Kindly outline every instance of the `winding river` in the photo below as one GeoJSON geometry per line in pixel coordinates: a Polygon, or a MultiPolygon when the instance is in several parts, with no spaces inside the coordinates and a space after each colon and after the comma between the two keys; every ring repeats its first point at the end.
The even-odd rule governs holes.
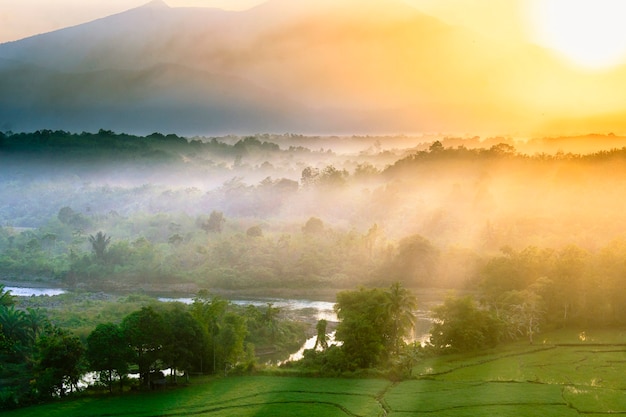
{"type": "MultiPolygon", "coordinates": [[[[253,299],[235,299],[229,301],[238,305],[246,305],[265,306],[269,303],[279,308],[288,315],[295,319],[312,319],[316,320],[324,319],[331,323],[338,321],[333,302],[302,299],[268,298],[257,298],[253,299]]],[[[420,308],[415,313],[416,318],[413,339],[422,343],[428,342],[429,332],[432,325],[432,320],[430,312],[433,307],[441,303],[439,297],[428,296],[427,300],[420,303],[420,308]]],[[[40,296],[55,296],[69,292],[59,288],[46,288],[28,287],[6,286],[5,290],[11,291],[12,295],[21,297],[40,296]]],[[[310,337],[298,352],[294,352],[290,357],[290,361],[300,359],[304,350],[312,348],[315,343],[315,337],[310,337]]],[[[161,297],[157,300],[164,302],[180,302],[191,304],[194,299],[186,297],[176,298],[161,297]]],[[[334,331],[328,334],[330,340],[334,340],[334,331]]]]}

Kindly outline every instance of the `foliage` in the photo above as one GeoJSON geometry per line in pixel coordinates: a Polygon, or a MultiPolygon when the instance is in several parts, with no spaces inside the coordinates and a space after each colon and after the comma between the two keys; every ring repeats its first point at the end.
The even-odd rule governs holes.
{"type": "Polygon", "coordinates": [[[35,385],[39,395],[49,398],[57,395],[64,396],[69,386],[70,393],[77,389],[78,382],[83,370],[81,363],[84,347],[77,337],[64,330],[57,327],[51,327],[37,340],[38,361],[35,367],[35,374],[36,378],[35,385]]]}
{"type": "Polygon", "coordinates": [[[95,236],[93,235],[89,236],[88,240],[92,247],[96,260],[103,262],[105,261],[105,257],[107,249],[110,243],[111,237],[105,235],[102,231],[98,231],[95,236]]]}
{"type": "Polygon", "coordinates": [[[395,282],[391,286],[387,294],[387,300],[384,306],[387,314],[390,318],[391,326],[389,330],[389,337],[392,350],[392,354],[397,355],[400,353],[400,348],[404,338],[411,335],[410,333],[413,328],[415,321],[414,313],[417,309],[417,301],[414,295],[406,288],[402,287],[399,282],[395,282]]]}
{"type": "Polygon", "coordinates": [[[401,239],[395,252],[393,257],[388,261],[382,265],[381,269],[377,273],[379,281],[386,282],[393,282],[400,281],[415,287],[437,287],[438,283],[434,281],[435,272],[439,259],[439,251],[429,240],[420,235],[413,235],[401,239]]]}
{"type": "Polygon", "coordinates": [[[438,351],[443,352],[462,352],[479,350],[496,346],[501,336],[501,323],[489,311],[479,308],[471,295],[457,298],[453,297],[447,298],[442,305],[434,309],[434,322],[431,332],[430,344],[438,351]]]}
{"type": "Polygon", "coordinates": [[[163,348],[163,339],[166,332],[164,321],[162,315],[150,306],[148,306],[136,311],[125,317],[121,324],[121,328],[125,339],[129,345],[133,352],[133,363],[138,366],[140,376],[144,385],[149,385],[150,381],[150,374],[154,366],[161,356],[161,351],[163,348]]]}
{"type": "Polygon", "coordinates": [[[10,290],[5,290],[5,286],[1,284],[0,285],[0,307],[8,307],[15,304],[15,301],[13,296],[12,295],[10,290]]]}
{"type": "Polygon", "coordinates": [[[399,355],[400,348],[413,325],[416,302],[415,297],[398,283],[393,283],[389,290],[385,290],[377,288],[371,289],[362,288],[357,291],[344,291],[337,294],[336,310],[339,321],[335,338],[343,342],[342,349],[345,354],[348,369],[367,368],[383,363],[391,356],[399,355]]]}
{"type": "Polygon", "coordinates": [[[321,234],[324,229],[324,224],[322,220],[316,217],[310,217],[302,228],[303,233],[310,235],[314,235],[321,234]]]}
{"type": "Polygon", "coordinates": [[[206,343],[205,334],[200,324],[185,305],[178,303],[169,303],[163,310],[165,331],[164,344],[163,348],[164,352],[162,360],[164,364],[172,370],[174,376],[176,375],[174,370],[188,372],[195,368],[201,357],[206,343]]]}
{"type": "Polygon", "coordinates": [[[391,326],[390,317],[386,314],[384,306],[387,300],[385,292],[381,289],[368,289],[362,288],[357,291],[344,291],[337,294],[337,302],[336,306],[337,316],[340,321],[336,333],[336,339],[343,342],[342,349],[345,353],[349,369],[362,368],[368,368],[377,364],[385,359],[388,330],[391,326]]]}
{"type": "Polygon", "coordinates": [[[317,351],[318,345],[322,351],[328,348],[327,333],[327,320],[323,319],[319,319],[316,325],[316,330],[317,334],[315,344],[312,351],[317,351]]]}
{"type": "Polygon", "coordinates": [[[132,359],[132,352],[129,347],[121,328],[117,325],[112,323],[101,323],[87,336],[87,342],[86,357],[89,362],[90,369],[101,373],[101,378],[108,388],[111,393],[113,390],[113,383],[115,378],[119,379],[120,383],[120,392],[123,388],[123,382],[129,370],[129,364],[132,359]]]}
{"type": "Polygon", "coordinates": [[[222,231],[223,225],[226,221],[222,212],[213,210],[210,214],[207,220],[202,223],[201,226],[202,229],[209,233],[221,233],[222,231]]]}

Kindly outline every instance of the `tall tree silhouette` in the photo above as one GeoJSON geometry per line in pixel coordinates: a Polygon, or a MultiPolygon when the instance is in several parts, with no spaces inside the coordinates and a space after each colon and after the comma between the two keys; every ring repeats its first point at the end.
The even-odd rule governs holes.
{"type": "Polygon", "coordinates": [[[388,300],[385,306],[386,311],[390,318],[391,328],[389,332],[391,345],[394,354],[398,354],[402,340],[413,328],[415,321],[414,311],[417,309],[417,301],[414,295],[407,289],[403,287],[399,282],[395,282],[391,286],[388,292],[388,300]]]}
{"type": "Polygon", "coordinates": [[[92,246],[96,259],[100,261],[104,261],[105,259],[106,251],[110,242],[111,238],[110,236],[106,236],[101,230],[95,235],[90,235],[88,239],[92,246]]]}

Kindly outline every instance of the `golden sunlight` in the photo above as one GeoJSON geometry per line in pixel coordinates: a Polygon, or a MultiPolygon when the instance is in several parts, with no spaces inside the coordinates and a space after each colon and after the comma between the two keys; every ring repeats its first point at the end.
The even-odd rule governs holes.
{"type": "Polygon", "coordinates": [[[624,63],[626,59],[626,27],[623,22],[626,11],[626,2],[619,0],[535,0],[532,5],[531,16],[535,40],[542,45],[554,50],[575,64],[591,69],[607,69],[624,63]]]}

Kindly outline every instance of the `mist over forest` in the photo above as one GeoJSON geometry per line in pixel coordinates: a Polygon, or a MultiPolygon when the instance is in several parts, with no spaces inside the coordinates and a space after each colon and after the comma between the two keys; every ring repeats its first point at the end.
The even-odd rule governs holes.
{"type": "Polygon", "coordinates": [[[30,133],[7,133],[0,135],[1,267],[4,279],[51,279],[70,286],[90,285],[176,289],[191,292],[201,288],[241,289],[259,287],[340,288],[401,282],[410,287],[473,288],[484,279],[484,267],[494,258],[532,251],[551,253],[553,258],[572,247],[590,257],[621,243],[625,226],[621,197],[626,186],[620,173],[626,168],[626,137],[611,136],[543,138],[521,141],[510,138],[398,137],[355,136],[345,137],[315,137],[292,134],[185,138],[172,134],[155,133],[144,137],[106,131],[76,134],[47,130],[30,133]],[[111,240],[106,259],[93,259],[89,239],[100,232],[111,240]],[[561,149],[575,149],[580,144],[581,153],[565,153],[561,149]]]}
{"type": "Polygon", "coordinates": [[[2,330],[2,409],[83,393],[77,384],[87,371],[100,371],[90,390],[155,390],[157,384],[178,384],[175,370],[213,375],[268,373],[329,376],[369,375],[396,380],[412,379],[417,363],[452,353],[490,352],[499,345],[531,343],[555,332],[573,332],[584,343],[588,334],[622,328],[626,323],[626,294],[622,291],[626,274],[626,238],[621,196],[625,194],[626,137],[611,135],[530,139],[378,136],[318,137],[291,134],[186,138],[173,134],[132,135],[101,129],[97,133],[42,130],[29,133],[0,132],[0,322],[2,330]],[[299,299],[333,301],[333,320],[319,319],[315,308],[290,309],[273,306],[273,300],[299,299]],[[58,296],[13,297],[5,285],[60,287],[69,292],[58,296]],[[235,297],[258,298],[257,304],[234,304],[235,297]],[[137,372],[137,381],[127,378],[131,369],[137,372]],[[302,359],[291,359],[300,346],[302,359]],[[184,297],[173,302],[156,297],[184,297]],[[305,347],[314,337],[315,348],[305,347]]]}
{"type": "Polygon", "coordinates": [[[138,6],[141,0],[76,2],[59,0],[53,4],[6,3],[0,14],[0,410],[12,415],[243,415],[361,416],[434,415],[577,415],[626,414],[623,397],[626,343],[626,105],[619,92],[626,82],[626,34],[618,18],[625,12],[619,2],[399,0],[249,0],[157,0],[138,6]]]}

